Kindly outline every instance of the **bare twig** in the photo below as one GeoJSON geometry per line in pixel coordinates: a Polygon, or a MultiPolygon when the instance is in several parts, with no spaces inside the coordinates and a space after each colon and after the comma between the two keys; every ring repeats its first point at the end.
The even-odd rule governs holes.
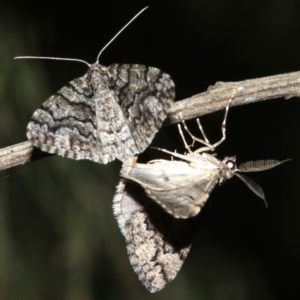
{"type": "MultiPolygon", "coordinates": [[[[248,80],[237,82],[218,82],[214,85],[209,87],[207,91],[189,98],[174,103],[170,111],[167,119],[164,125],[169,125],[181,122],[181,118],[180,113],[184,119],[191,119],[223,109],[226,107],[234,89],[240,87],[244,88],[236,94],[232,106],[254,103],[255,102],[277,98],[283,98],[287,99],[293,97],[300,97],[300,72],[294,72],[285,74],[248,80]]],[[[44,153],[33,147],[29,141],[25,142],[0,149],[0,171],[38,159],[50,156],[50,154],[44,153]]]]}
{"type": "Polygon", "coordinates": [[[238,92],[235,96],[231,106],[234,106],[253,103],[255,102],[277,98],[283,98],[287,99],[293,97],[300,97],[300,72],[293,72],[284,74],[236,82],[218,82],[214,85],[209,87],[206,92],[199,94],[173,104],[166,121],[166,125],[177,123],[181,121],[180,112],[184,119],[191,119],[220,110],[225,109],[234,89],[239,87],[243,87],[243,90],[238,92]]]}
{"type": "Polygon", "coordinates": [[[37,148],[33,147],[29,141],[24,142],[0,149],[0,170],[4,170],[19,165],[36,160],[37,159],[44,158],[53,155],[41,151],[37,148]]]}

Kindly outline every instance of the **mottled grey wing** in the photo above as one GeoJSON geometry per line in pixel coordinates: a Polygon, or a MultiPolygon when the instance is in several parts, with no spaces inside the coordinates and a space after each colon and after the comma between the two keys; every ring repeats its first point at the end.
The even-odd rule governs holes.
{"type": "Polygon", "coordinates": [[[218,181],[219,177],[219,173],[218,168],[212,169],[198,169],[183,161],[174,161],[160,160],[153,163],[143,164],[135,164],[132,166],[123,165],[120,175],[124,178],[135,182],[142,186],[149,197],[150,197],[165,210],[176,218],[181,218],[183,219],[193,217],[199,213],[218,181]]]}
{"type": "Polygon", "coordinates": [[[94,160],[96,147],[97,134],[96,127],[95,104],[92,98],[93,94],[87,83],[86,74],[83,77],[75,79],[61,89],[45,101],[40,108],[35,111],[27,127],[27,136],[33,145],[46,152],[53,153],[66,157],[74,159],[87,159],[94,160]]]}
{"type": "Polygon", "coordinates": [[[110,77],[111,87],[114,91],[118,99],[118,103],[122,109],[134,140],[139,151],[142,152],[151,142],[156,133],[162,125],[175,98],[175,87],[174,83],[169,75],[156,68],[133,64],[113,64],[108,67],[108,72],[110,77]]]}
{"type": "Polygon", "coordinates": [[[175,278],[189,252],[193,239],[199,227],[199,218],[194,218],[186,220],[180,220],[174,218],[162,210],[156,203],[149,199],[141,187],[127,183],[122,180],[118,184],[116,193],[113,200],[113,207],[114,213],[121,231],[125,238],[129,259],[132,266],[144,286],[152,293],[157,292],[165,287],[166,284],[175,278]]]}

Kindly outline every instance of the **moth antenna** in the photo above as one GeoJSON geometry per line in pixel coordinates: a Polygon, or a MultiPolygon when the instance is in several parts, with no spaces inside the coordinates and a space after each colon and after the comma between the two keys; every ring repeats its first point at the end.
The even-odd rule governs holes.
{"type": "Polygon", "coordinates": [[[133,17],[118,33],[105,45],[99,53],[97,57],[96,63],[100,62],[99,61],[100,56],[107,47],[115,40],[117,36],[129,26],[138,16],[146,10],[149,6],[148,6],[144,8],[133,17]]]}
{"type": "MultiPolygon", "coordinates": [[[[89,67],[92,65],[83,60],[79,59],[65,58],[55,57],[51,57],[33,56],[16,56],[18,57],[14,57],[14,59],[41,59],[54,60],[73,61],[81,62],[85,64],[89,67]]],[[[119,34],[123,31],[142,13],[148,8],[148,6],[144,8],[131,19],[115,36],[105,45],[99,53],[97,57],[96,63],[98,63],[100,56],[105,49],[114,41],[119,34]]]]}
{"type": "Polygon", "coordinates": [[[12,58],[15,59],[41,59],[54,60],[71,61],[81,62],[87,65],[89,66],[87,67],[91,67],[91,65],[85,61],[80,59],[65,58],[53,57],[49,57],[33,56],[19,56],[12,58]]]}
{"type": "Polygon", "coordinates": [[[238,171],[241,172],[251,172],[264,171],[273,168],[286,162],[291,160],[292,159],[287,159],[282,161],[274,160],[268,159],[270,160],[267,160],[249,161],[248,162],[240,164],[238,167],[238,171]]]}
{"type": "Polygon", "coordinates": [[[234,174],[243,181],[248,187],[253,192],[260,198],[263,200],[266,206],[267,208],[268,206],[268,205],[265,199],[265,197],[264,193],[262,189],[258,184],[248,177],[244,175],[237,173],[234,174]]]}

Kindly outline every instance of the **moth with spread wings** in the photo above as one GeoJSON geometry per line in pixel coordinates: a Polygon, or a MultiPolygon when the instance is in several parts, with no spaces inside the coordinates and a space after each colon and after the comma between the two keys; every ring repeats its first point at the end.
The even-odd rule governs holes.
{"type": "Polygon", "coordinates": [[[41,107],[35,111],[27,127],[27,136],[33,145],[47,152],[78,160],[87,159],[101,163],[107,163],[117,158],[122,161],[126,161],[130,157],[145,150],[164,121],[175,97],[175,86],[170,76],[156,68],[138,65],[115,64],[105,68],[97,63],[92,65],[85,75],[72,81],[43,103],[41,107]]]}
{"type": "Polygon", "coordinates": [[[143,152],[151,142],[156,133],[160,129],[175,98],[175,87],[174,83],[169,75],[156,68],[135,64],[114,64],[106,67],[99,64],[99,58],[104,49],[138,16],[148,7],[143,9],[128,22],[99,53],[95,64],[90,64],[82,60],[46,57],[36,57],[22,56],[15,59],[24,58],[51,59],[61,60],[78,61],[88,64],[88,72],[83,76],[72,81],[57,92],[44,102],[40,108],[35,111],[27,127],[27,136],[33,145],[48,153],[53,153],[77,160],[86,159],[105,164],[117,158],[124,162],[133,155],[143,152]]]}

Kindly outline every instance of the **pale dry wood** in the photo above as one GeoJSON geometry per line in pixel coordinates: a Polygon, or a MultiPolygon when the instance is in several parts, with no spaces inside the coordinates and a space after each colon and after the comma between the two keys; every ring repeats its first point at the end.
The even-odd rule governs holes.
{"type": "Polygon", "coordinates": [[[242,91],[237,92],[232,103],[232,106],[254,103],[259,101],[268,100],[276,98],[283,98],[288,99],[292,97],[300,97],[300,72],[293,72],[284,74],[247,80],[236,82],[218,82],[214,85],[209,87],[206,92],[196,95],[181,101],[175,102],[170,110],[165,124],[172,124],[181,122],[180,113],[181,113],[184,119],[191,119],[220,110],[225,109],[232,94],[235,88],[243,87],[242,91]]]}
{"type": "Polygon", "coordinates": [[[27,142],[24,142],[7,147],[0,149],[0,170],[3,170],[29,162],[33,161],[37,159],[47,157],[53,155],[41,151],[33,146],[32,145],[29,141],[25,141],[27,142]]]}
{"type": "MultiPolygon", "coordinates": [[[[283,98],[288,99],[292,97],[300,97],[300,72],[293,72],[284,74],[236,82],[218,82],[214,85],[209,87],[207,91],[183,100],[175,102],[172,106],[164,125],[169,125],[181,122],[180,113],[186,119],[191,119],[220,110],[225,109],[229,99],[236,88],[241,87],[244,89],[237,93],[232,104],[233,106],[254,103],[259,101],[268,100],[276,98],[283,98]]],[[[34,148],[28,140],[25,142],[0,149],[0,170],[6,169],[32,161],[36,159],[50,156],[50,154],[44,153],[38,153],[38,155],[33,155],[35,151],[42,152],[34,148]]]]}

